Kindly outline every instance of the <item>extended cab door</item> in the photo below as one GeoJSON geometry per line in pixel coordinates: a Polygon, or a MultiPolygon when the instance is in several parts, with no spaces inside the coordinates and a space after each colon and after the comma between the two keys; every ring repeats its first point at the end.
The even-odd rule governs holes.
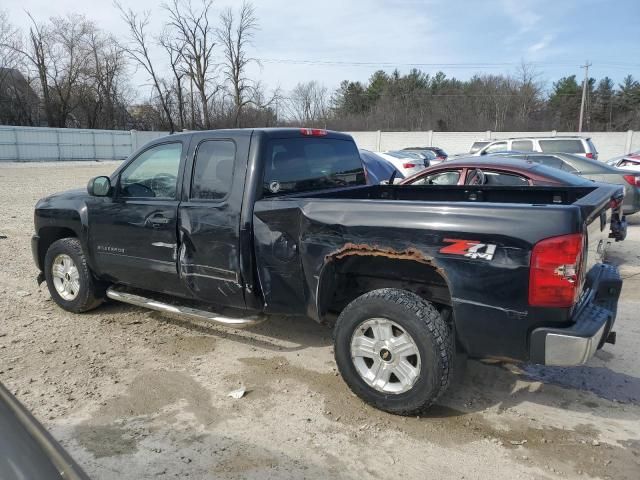
{"type": "Polygon", "coordinates": [[[178,293],[182,291],[176,266],[177,244],[177,220],[181,171],[186,158],[189,136],[182,135],[174,139],[169,139],[149,146],[134,157],[113,177],[114,192],[112,197],[94,198],[87,203],[90,247],[98,272],[113,281],[158,292],[178,293]]]}
{"type": "Polygon", "coordinates": [[[251,131],[238,130],[194,134],[189,153],[190,162],[186,171],[183,186],[184,193],[179,209],[179,241],[178,268],[183,283],[193,296],[201,300],[225,306],[245,307],[243,283],[240,266],[240,218],[251,131]]]}

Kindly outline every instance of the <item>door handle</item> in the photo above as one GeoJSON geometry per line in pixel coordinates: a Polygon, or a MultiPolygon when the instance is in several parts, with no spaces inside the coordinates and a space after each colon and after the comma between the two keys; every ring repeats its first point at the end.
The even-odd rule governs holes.
{"type": "Polygon", "coordinates": [[[152,226],[157,227],[168,224],[170,221],[170,219],[162,215],[156,215],[151,217],[147,220],[152,226]]]}

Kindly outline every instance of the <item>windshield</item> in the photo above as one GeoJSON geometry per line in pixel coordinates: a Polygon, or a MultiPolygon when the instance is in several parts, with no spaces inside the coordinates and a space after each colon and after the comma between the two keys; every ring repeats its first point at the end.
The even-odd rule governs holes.
{"type": "Polygon", "coordinates": [[[270,140],[267,144],[265,159],[265,169],[263,179],[263,194],[267,196],[332,188],[365,184],[364,168],[357,149],[354,142],[347,140],[311,137],[302,138],[287,138],[270,140]]]}
{"type": "Polygon", "coordinates": [[[490,143],[492,143],[488,141],[478,141],[473,143],[470,149],[469,153],[473,154],[477,152],[490,143]]]}

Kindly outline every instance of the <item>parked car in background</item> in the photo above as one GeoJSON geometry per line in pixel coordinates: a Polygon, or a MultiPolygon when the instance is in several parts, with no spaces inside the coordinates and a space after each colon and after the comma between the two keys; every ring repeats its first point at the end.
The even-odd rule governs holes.
{"type": "Polygon", "coordinates": [[[430,161],[430,165],[434,165],[446,160],[447,160],[448,154],[442,149],[438,147],[409,147],[402,150],[407,151],[419,153],[427,152],[431,152],[435,154],[435,158],[430,161]]]}
{"type": "Polygon", "coordinates": [[[385,183],[393,176],[398,179],[404,179],[405,177],[391,162],[383,158],[379,155],[371,151],[360,149],[359,152],[364,166],[368,184],[371,185],[385,183]],[[393,175],[395,171],[395,176],[393,175]]]}
{"type": "MultiPolygon", "coordinates": [[[[395,168],[406,177],[413,175],[417,173],[425,168],[430,166],[430,160],[423,155],[414,152],[404,151],[375,152],[376,154],[392,163],[395,168]]],[[[435,158],[435,154],[432,154],[432,158],[435,158]]]]}
{"type": "Polygon", "coordinates": [[[612,162],[607,162],[607,164],[616,167],[620,169],[640,172],[640,153],[633,153],[618,159],[612,162]]]}
{"type": "Polygon", "coordinates": [[[472,145],[469,151],[470,154],[474,154],[476,153],[485,147],[493,141],[491,140],[482,140],[478,141],[475,141],[472,145]]]}
{"type": "Polygon", "coordinates": [[[502,139],[493,141],[487,145],[472,154],[479,156],[492,153],[509,151],[551,153],[568,153],[582,156],[587,158],[598,159],[598,153],[595,146],[589,137],[569,136],[556,136],[554,137],[526,137],[502,139]]]}
{"type": "MultiPolygon", "coordinates": [[[[577,155],[561,153],[546,154],[536,153],[522,153],[502,153],[493,155],[505,158],[515,158],[532,161],[586,178],[590,180],[621,185],[625,187],[625,195],[623,209],[624,213],[629,215],[640,211],[640,168],[637,169],[638,174],[608,165],[602,162],[577,155]]],[[[638,159],[639,167],[640,159],[638,159]]]]}
{"type": "Polygon", "coordinates": [[[469,157],[451,161],[426,169],[419,173],[400,182],[401,185],[480,185],[503,186],[559,186],[563,185],[578,186],[585,186],[594,185],[591,180],[551,167],[529,160],[496,156],[489,156],[481,158],[469,157]]]}

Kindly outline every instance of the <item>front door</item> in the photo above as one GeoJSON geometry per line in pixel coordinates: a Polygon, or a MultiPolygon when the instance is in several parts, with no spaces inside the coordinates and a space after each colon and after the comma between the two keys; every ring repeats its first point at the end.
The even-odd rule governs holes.
{"type": "Polygon", "coordinates": [[[180,293],[182,289],[177,270],[177,220],[179,200],[179,180],[187,149],[186,140],[180,139],[153,145],[141,152],[121,170],[114,180],[114,197],[99,199],[88,204],[89,240],[98,272],[115,282],[159,292],[180,293]]]}
{"type": "Polygon", "coordinates": [[[181,278],[192,295],[201,300],[224,306],[245,307],[243,284],[240,263],[243,250],[240,245],[240,218],[248,153],[249,137],[237,142],[233,138],[248,136],[249,132],[237,131],[231,139],[228,132],[195,134],[191,143],[189,158],[194,158],[185,174],[183,199],[179,208],[179,250],[178,259],[181,278]]]}

